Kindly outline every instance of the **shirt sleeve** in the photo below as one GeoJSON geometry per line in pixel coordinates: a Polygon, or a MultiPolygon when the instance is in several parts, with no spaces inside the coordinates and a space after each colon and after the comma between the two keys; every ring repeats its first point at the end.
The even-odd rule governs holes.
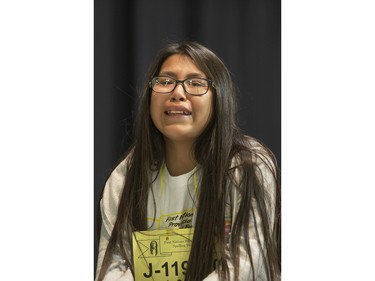
{"type": "MultiPolygon", "coordinates": [[[[245,237],[241,233],[240,240],[239,271],[239,281],[253,281],[253,274],[250,259],[244,247],[246,238],[249,241],[252,252],[251,251],[255,273],[254,271],[255,280],[260,281],[267,281],[267,275],[262,257],[260,245],[255,237],[256,229],[260,230],[262,223],[255,199],[252,203],[253,203],[256,220],[256,226],[253,220],[250,223],[250,237],[245,237]]],[[[256,162],[256,174],[260,182],[264,188],[265,193],[268,199],[266,203],[268,207],[270,221],[268,222],[272,228],[274,218],[275,202],[275,196],[276,184],[274,175],[270,168],[274,168],[268,158],[257,157],[256,162]]],[[[231,206],[233,215],[232,219],[232,228],[236,216],[241,199],[237,189],[232,190],[231,206]]],[[[232,260],[228,258],[227,263],[229,268],[230,280],[234,280],[234,268],[232,260]]],[[[218,273],[214,271],[205,278],[204,281],[219,281],[218,273]]],[[[259,233],[260,239],[260,244],[263,245],[264,239],[262,233],[259,233]]],[[[235,176],[235,178],[240,177],[241,172],[237,169],[235,176]]],[[[229,245],[227,245],[227,256],[229,256],[229,245]]]]}
{"type": "MultiPolygon", "coordinates": [[[[98,257],[96,273],[96,281],[97,281],[108,244],[117,216],[117,211],[118,207],[124,184],[126,163],[124,159],[114,170],[106,182],[104,189],[103,196],[100,202],[100,207],[102,219],[102,223],[98,251],[98,257]]],[[[135,281],[130,270],[127,266],[125,262],[119,254],[114,254],[112,257],[112,261],[104,277],[104,281],[135,281]]]]}

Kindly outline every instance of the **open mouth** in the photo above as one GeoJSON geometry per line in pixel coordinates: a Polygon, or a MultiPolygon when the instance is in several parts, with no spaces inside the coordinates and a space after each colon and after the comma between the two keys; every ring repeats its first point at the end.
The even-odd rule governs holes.
{"type": "Polygon", "coordinates": [[[187,111],[173,110],[170,110],[163,112],[168,115],[183,115],[187,116],[192,114],[191,113],[187,111]]]}

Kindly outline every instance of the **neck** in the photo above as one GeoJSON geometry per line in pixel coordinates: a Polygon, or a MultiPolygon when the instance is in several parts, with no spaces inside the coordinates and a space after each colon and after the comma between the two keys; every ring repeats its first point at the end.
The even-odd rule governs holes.
{"type": "Polygon", "coordinates": [[[171,176],[176,176],[184,174],[189,172],[194,169],[197,164],[194,157],[193,148],[193,143],[185,143],[181,142],[177,143],[166,140],[166,165],[171,176]]]}

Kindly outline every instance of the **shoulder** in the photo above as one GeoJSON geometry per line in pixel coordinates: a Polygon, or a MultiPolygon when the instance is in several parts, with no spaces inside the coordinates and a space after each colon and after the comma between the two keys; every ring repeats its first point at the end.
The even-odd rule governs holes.
{"type": "Polygon", "coordinates": [[[107,200],[111,198],[115,199],[120,196],[122,192],[125,179],[126,172],[128,159],[126,158],[119,163],[111,173],[105,184],[103,195],[103,199],[107,200]]]}
{"type": "Polygon", "coordinates": [[[279,176],[279,170],[276,159],[270,149],[258,139],[248,136],[244,136],[238,144],[231,160],[230,175],[233,184],[238,187],[240,192],[244,192],[247,188],[256,188],[256,192],[261,192],[267,197],[273,197],[279,184],[280,179],[279,176]]]}
{"type": "Polygon", "coordinates": [[[263,143],[259,140],[255,138],[245,135],[236,145],[233,155],[231,163],[231,168],[246,167],[254,167],[255,169],[266,170],[275,174],[276,176],[277,170],[277,163],[275,157],[270,149],[263,143]]]}
{"type": "Polygon", "coordinates": [[[102,197],[100,203],[103,224],[106,228],[109,234],[115,223],[117,217],[118,207],[124,186],[127,167],[129,159],[128,157],[119,163],[111,173],[105,184],[102,197]]]}

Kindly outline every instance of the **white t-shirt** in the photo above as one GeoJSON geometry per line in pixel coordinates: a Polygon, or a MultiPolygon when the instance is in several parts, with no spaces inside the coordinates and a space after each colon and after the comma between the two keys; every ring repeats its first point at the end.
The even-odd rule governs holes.
{"type": "Polygon", "coordinates": [[[178,176],[171,176],[166,166],[163,165],[159,174],[152,187],[152,191],[149,197],[148,204],[148,226],[151,230],[155,229],[174,228],[191,228],[195,223],[195,216],[197,204],[198,180],[200,177],[199,169],[197,167],[188,173],[178,176]],[[155,199],[156,207],[154,204],[154,198],[155,199]]]}

